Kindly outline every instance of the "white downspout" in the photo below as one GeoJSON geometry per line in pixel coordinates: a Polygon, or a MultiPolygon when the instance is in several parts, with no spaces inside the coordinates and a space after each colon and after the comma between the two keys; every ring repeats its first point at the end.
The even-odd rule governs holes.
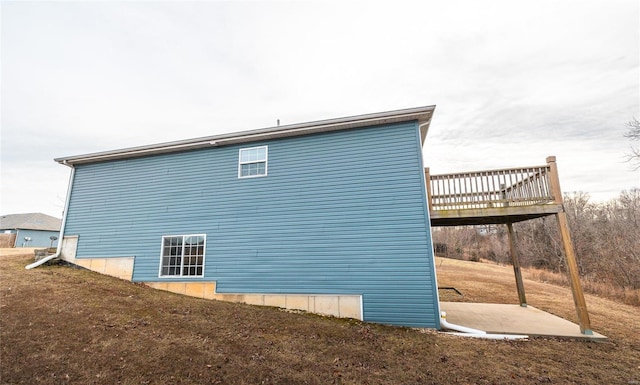
{"type": "Polygon", "coordinates": [[[457,332],[449,332],[445,334],[455,335],[465,337],[492,339],[502,340],[505,339],[509,340],[522,339],[526,339],[530,337],[527,335],[495,334],[491,334],[484,331],[450,323],[446,321],[446,312],[442,311],[440,319],[440,324],[443,328],[456,331],[457,332]]]}
{"type": "Polygon", "coordinates": [[[75,173],[75,168],[71,165],[71,173],[69,181],[62,222],[58,239],[58,243],[56,253],[52,255],[46,257],[26,266],[25,269],[31,269],[39,266],[49,261],[60,257],[62,250],[62,246],[66,222],[70,200],[71,192],[73,184],[75,173]]]}
{"type": "Polygon", "coordinates": [[[530,337],[527,335],[522,335],[500,334],[476,334],[457,332],[445,332],[445,334],[471,338],[477,338],[497,340],[510,340],[527,339],[530,337]]]}
{"type": "Polygon", "coordinates": [[[458,332],[473,334],[480,334],[484,335],[488,334],[484,331],[463,326],[449,323],[446,319],[446,312],[442,310],[441,314],[440,321],[442,327],[450,330],[454,330],[458,332]]]}
{"type": "Polygon", "coordinates": [[[428,185],[430,181],[426,179],[424,169],[425,169],[423,155],[423,150],[424,140],[426,137],[431,120],[431,118],[426,122],[418,125],[418,131],[420,146],[419,155],[420,153],[421,173],[424,184],[424,197],[426,204],[426,221],[429,227],[428,237],[428,241],[431,246],[432,257],[432,271],[435,288],[435,296],[436,314],[441,312],[440,301],[439,297],[437,273],[436,263],[435,259],[436,255],[434,248],[433,238],[430,214],[430,207],[431,203],[429,200],[428,189],[429,189],[428,185]],[[423,139],[422,135],[423,127],[426,127],[425,135],[423,139]]]}

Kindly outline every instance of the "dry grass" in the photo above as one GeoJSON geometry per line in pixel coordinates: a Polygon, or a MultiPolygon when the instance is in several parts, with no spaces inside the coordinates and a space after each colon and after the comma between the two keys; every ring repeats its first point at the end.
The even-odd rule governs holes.
{"type": "Polygon", "coordinates": [[[34,251],[38,248],[1,248],[0,251],[0,256],[4,257],[13,256],[22,256],[27,255],[34,256],[34,251]]]}
{"type": "MultiPolygon", "coordinates": [[[[195,299],[167,293],[82,270],[59,266],[49,266],[27,271],[23,268],[31,259],[26,256],[3,257],[4,264],[0,274],[1,367],[0,380],[2,384],[382,384],[640,384],[640,342],[638,336],[640,321],[637,309],[600,298],[588,297],[594,329],[611,337],[608,343],[581,342],[556,339],[536,339],[526,342],[513,342],[467,339],[440,334],[305,314],[294,314],[270,308],[195,299]]],[[[438,260],[440,285],[459,287],[467,300],[512,303],[517,300],[510,268],[460,261],[438,260]]],[[[526,280],[531,305],[570,319],[575,319],[571,297],[566,288],[526,280]]]]}
{"type": "MultiPolygon", "coordinates": [[[[618,287],[606,282],[597,282],[587,279],[581,279],[583,290],[587,293],[594,294],[594,295],[611,299],[629,305],[640,307],[640,289],[626,289],[618,287]]],[[[567,275],[542,269],[532,268],[522,268],[523,276],[529,279],[540,282],[549,283],[565,287],[569,287],[569,283],[567,275]]]]}

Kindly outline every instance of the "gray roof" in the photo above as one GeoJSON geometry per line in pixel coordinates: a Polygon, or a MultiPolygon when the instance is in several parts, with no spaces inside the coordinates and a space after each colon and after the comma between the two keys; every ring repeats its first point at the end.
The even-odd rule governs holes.
{"type": "Polygon", "coordinates": [[[55,161],[71,167],[75,164],[92,163],[120,159],[191,150],[202,148],[222,146],[233,144],[244,143],[287,137],[350,129],[361,127],[412,121],[418,121],[422,141],[424,142],[435,107],[434,105],[390,111],[324,120],[239,132],[164,143],[108,151],[81,155],[56,158],[55,161]]]}
{"type": "Polygon", "coordinates": [[[17,229],[30,230],[36,230],[59,231],[61,226],[61,219],[56,218],[42,213],[30,213],[26,214],[22,214],[0,215],[0,230],[13,230],[17,229]]]}

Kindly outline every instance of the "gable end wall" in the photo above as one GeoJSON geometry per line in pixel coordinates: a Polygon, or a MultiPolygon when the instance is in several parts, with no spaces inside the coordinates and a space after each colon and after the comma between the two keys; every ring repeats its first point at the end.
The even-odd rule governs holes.
{"type": "Polygon", "coordinates": [[[362,295],[363,301],[363,318],[367,321],[418,327],[438,327],[437,296],[424,184],[424,176],[417,122],[404,123],[198,150],[186,152],[76,166],[68,213],[65,235],[78,235],[77,259],[135,256],[133,280],[142,282],[215,281],[217,293],[362,295]],[[169,279],[158,277],[161,236],[172,234],[206,234],[205,276],[201,278],[169,279]],[[238,149],[269,145],[268,177],[238,179],[238,149]]]}

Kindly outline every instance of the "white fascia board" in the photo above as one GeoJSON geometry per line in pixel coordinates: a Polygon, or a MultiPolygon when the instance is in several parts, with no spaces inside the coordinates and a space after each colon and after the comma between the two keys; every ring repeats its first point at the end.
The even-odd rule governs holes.
{"type": "Polygon", "coordinates": [[[56,162],[73,167],[74,164],[92,163],[110,160],[124,159],[159,154],[177,152],[209,147],[252,142],[287,137],[350,129],[368,126],[373,126],[417,120],[420,127],[422,142],[425,138],[436,106],[426,106],[399,110],[347,117],[303,123],[225,134],[156,144],[67,157],[55,158],[56,162]]]}

